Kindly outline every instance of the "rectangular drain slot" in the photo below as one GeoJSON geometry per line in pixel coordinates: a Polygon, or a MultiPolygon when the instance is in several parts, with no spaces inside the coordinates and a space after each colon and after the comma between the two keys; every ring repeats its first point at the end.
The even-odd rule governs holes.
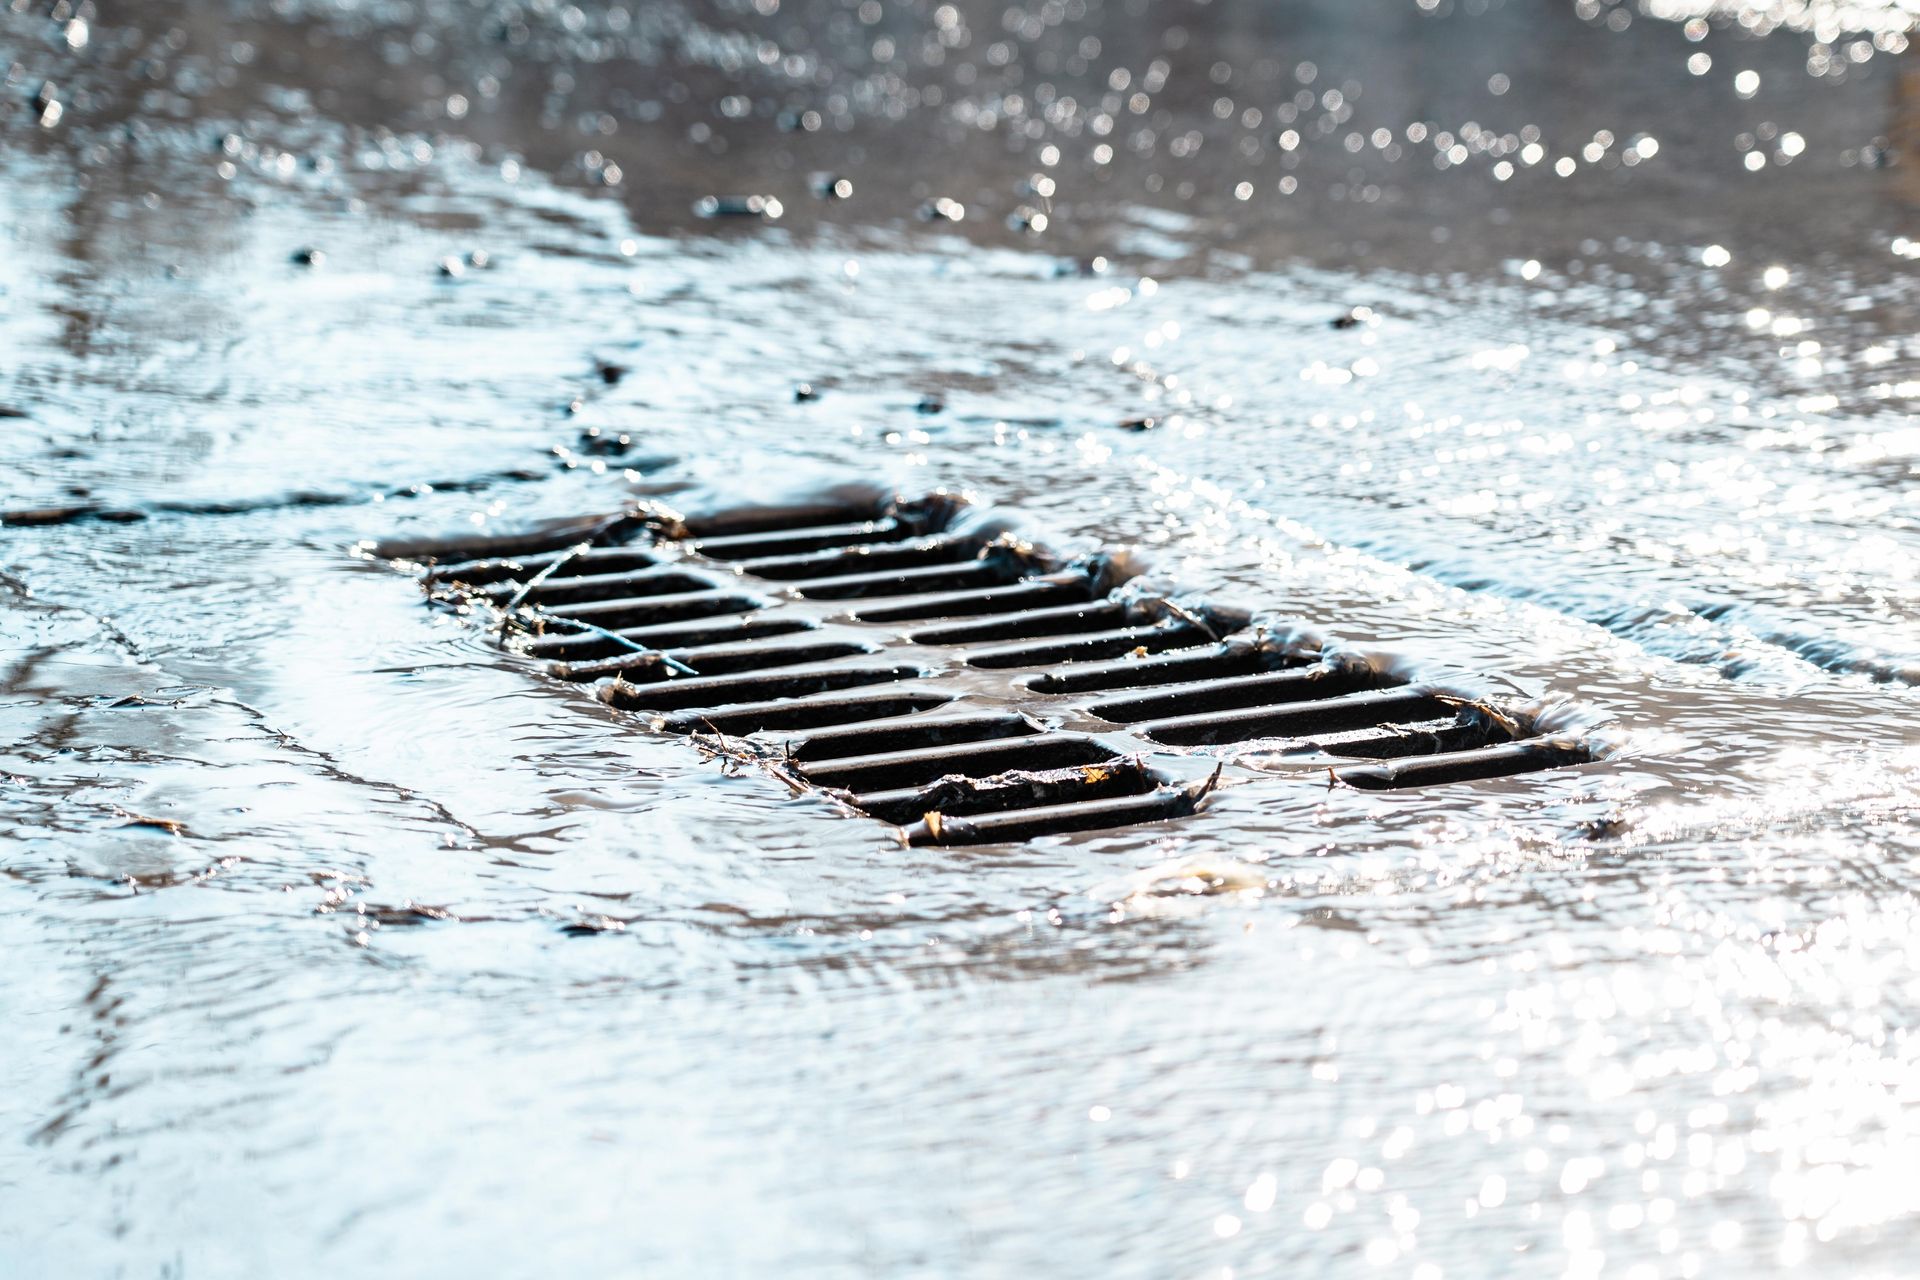
{"type": "Polygon", "coordinates": [[[1334,775],[1340,782],[1362,789],[1377,790],[1407,788],[1495,778],[1586,763],[1588,757],[1577,749],[1524,741],[1466,751],[1415,757],[1388,763],[1337,768],[1334,775]]]}
{"type": "Polygon", "coordinates": [[[525,650],[532,657],[565,661],[584,661],[647,649],[659,649],[742,642],[804,632],[814,629],[814,624],[803,619],[749,614],[735,618],[627,628],[604,635],[589,631],[569,632],[564,626],[531,640],[525,650]]]}
{"type": "Polygon", "coordinates": [[[1194,797],[1181,789],[1163,788],[1145,795],[1032,808],[1005,813],[940,821],[937,829],[926,820],[904,829],[909,845],[965,845],[1022,841],[1042,836],[1121,827],[1183,816],[1193,811],[1194,797]]]}
{"type": "Polygon", "coordinates": [[[1460,717],[1446,722],[1437,721],[1430,725],[1404,724],[1394,726],[1394,731],[1353,739],[1343,739],[1322,747],[1329,754],[1375,760],[1388,760],[1444,754],[1502,744],[1510,740],[1508,733],[1489,724],[1476,722],[1475,718],[1460,717]]]}
{"type": "Polygon", "coordinates": [[[556,576],[527,587],[514,583],[502,583],[484,588],[482,594],[502,605],[516,598],[542,607],[587,602],[681,594],[714,590],[715,584],[709,580],[679,571],[655,569],[631,573],[573,577],[556,576]]]}
{"type": "Polygon", "coordinates": [[[761,609],[767,605],[767,600],[737,593],[721,591],[703,591],[684,594],[609,601],[567,606],[549,610],[556,617],[588,623],[606,629],[656,625],[761,609]]]}
{"type": "Polygon", "coordinates": [[[659,726],[668,731],[685,733],[712,732],[740,736],[767,731],[797,731],[896,718],[931,710],[950,702],[953,696],[924,688],[847,696],[773,699],[761,702],[685,711],[662,719],[659,726]]]}
{"type": "MultiPolygon", "coordinates": [[[[665,657],[690,668],[696,676],[716,676],[865,655],[875,652],[872,646],[850,641],[821,641],[813,643],[782,646],[756,645],[723,645],[666,650],[665,657]]],[[[553,673],[567,680],[579,682],[614,676],[642,683],[669,679],[676,673],[660,660],[660,653],[626,653],[592,661],[556,665],[553,673]]]]}
{"type": "Polygon", "coordinates": [[[1300,737],[1308,734],[1435,718],[1452,713],[1452,708],[1422,689],[1406,688],[1252,709],[1178,717],[1147,723],[1139,731],[1150,740],[1175,745],[1211,745],[1271,737],[1300,737]]]}
{"type": "Polygon", "coordinates": [[[676,679],[657,684],[634,685],[620,680],[602,687],[600,698],[609,705],[626,710],[669,710],[798,697],[805,695],[915,679],[924,674],[919,668],[907,666],[852,666],[766,673],[746,676],[676,679]]]}
{"type": "Polygon", "coordinates": [[[482,586],[510,580],[523,582],[560,562],[562,567],[554,572],[555,577],[572,577],[633,571],[657,565],[657,557],[647,552],[628,547],[589,548],[581,553],[564,552],[523,557],[459,562],[433,568],[424,576],[428,583],[460,583],[470,586],[482,586]]]}
{"type": "Polygon", "coordinates": [[[684,535],[699,544],[729,544],[735,540],[767,535],[783,535],[846,527],[869,528],[880,526],[902,527],[898,517],[887,513],[881,501],[859,502],[828,500],[822,502],[769,508],[746,507],[690,517],[680,521],[684,535]]]}
{"type": "Polygon", "coordinates": [[[1014,768],[1047,769],[1097,763],[1117,757],[1115,752],[1088,738],[1065,735],[1044,735],[918,750],[900,751],[838,760],[802,767],[803,776],[817,785],[859,791],[903,787],[928,782],[951,772],[978,777],[1014,768]]]}
{"type": "Polygon", "coordinates": [[[1162,656],[1129,657],[1116,661],[1093,661],[1078,663],[1029,678],[1026,687],[1044,694],[1068,694],[1151,687],[1207,679],[1252,675],[1280,667],[1280,656],[1264,652],[1247,643],[1231,640],[1205,649],[1162,656]]]}
{"type": "Polygon", "coordinates": [[[748,560],[738,566],[743,572],[765,579],[781,581],[807,580],[965,562],[977,558],[984,543],[978,538],[926,539],[907,542],[838,548],[810,553],[748,560]]]}
{"type": "Polygon", "coordinates": [[[1092,658],[1106,658],[1131,651],[1151,652],[1205,642],[1210,638],[1203,629],[1184,623],[1159,623],[1151,625],[1078,636],[1063,640],[982,650],[967,657],[969,665],[982,668],[1013,668],[1092,658]]]}
{"type": "Polygon", "coordinates": [[[1112,601],[1026,610],[985,620],[941,625],[919,629],[909,633],[906,638],[913,643],[927,645],[951,645],[1021,640],[1107,629],[1125,621],[1126,607],[1112,601]]]}
{"type": "Polygon", "coordinates": [[[1109,799],[1146,793],[1158,787],[1158,780],[1136,761],[1119,761],[1086,767],[1012,773],[980,778],[950,775],[925,786],[855,794],[854,804],[874,817],[903,826],[923,819],[930,812],[959,817],[1109,799]]]}
{"type": "Polygon", "coordinates": [[[998,556],[949,565],[938,565],[884,572],[808,580],[797,584],[795,588],[803,598],[817,600],[840,600],[907,595],[1007,585],[1021,576],[1021,566],[1009,556],[998,556]]]}
{"type": "Polygon", "coordinates": [[[1191,714],[1322,699],[1350,694],[1375,687],[1380,681],[1370,673],[1346,671],[1324,665],[1168,686],[1158,691],[1090,703],[1086,710],[1102,719],[1122,723],[1191,714]]]}
{"type": "Polygon", "coordinates": [[[859,607],[850,617],[857,622],[877,624],[1002,613],[1092,600],[1094,590],[1093,581],[1083,574],[1060,574],[1022,581],[1003,587],[984,590],[934,594],[908,603],[859,607]]]}
{"type": "Polygon", "coordinates": [[[903,724],[834,730],[815,734],[788,748],[791,758],[798,761],[811,762],[1030,735],[1041,731],[1021,715],[1006,713],[979,713],[918,720],[903,724]]]}

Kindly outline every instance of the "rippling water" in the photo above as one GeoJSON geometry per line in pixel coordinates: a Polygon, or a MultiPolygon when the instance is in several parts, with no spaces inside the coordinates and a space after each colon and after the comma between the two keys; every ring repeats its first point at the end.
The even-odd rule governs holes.
{"type": "Polygon", "coordinates": [[[11,1275],[1301,1275],[1897,1275],[1920,1260],[1920,772],[1915,399],[1920,396],[1920,216],[1909,7],[1370,1],[1279,6],[766,1],[708,6],[227,0],[116,13],[37,3],[7,12],[0,393],[0,726],[0,1021],[0,1270],[11,1275]],[[905,850],[886,829],[641,732],[576,688],[548,682],[353,545],[388,535],[501,530],[649,496],[764,489],[848,476],[964,489],[1027,512],[1060,541],[1137,545],[1164,578],[1599,709],[1616,757],[1589,767],[1410,793],[1239,787],[1181,823],[1001,847],[905,850]],[[699,218],[697,200],[772,196],[781,217],[699,218]],[[636,439],[612,462],[577,450],[591,427],[636,439]]]}

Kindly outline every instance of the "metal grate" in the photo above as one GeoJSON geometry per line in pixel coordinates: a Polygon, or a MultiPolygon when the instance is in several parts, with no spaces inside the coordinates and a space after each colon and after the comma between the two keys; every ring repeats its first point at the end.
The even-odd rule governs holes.
{"type": "Polygon", "coordinates": [[[1220,782],[1274,777],[1234,763],[1255,748],[1365,790],[1416,787],[1491,778],[1587,762],[1587,751],[1483,702],[1279,639],[1256,617],[1219,607],[1186,605],[1133,588],[1118,559],[1096,555],[1068,563],[1008,534],[981,509],[942,495],[921,500],[835,501],[687,517],[643,509],[524,540],[488,543],[485,558],[447,560],[453,545],[388,544],[378,554],[429,563],[424,578],[432,598],[497,610],[515,643],[560,679],[596,683],[599,698],[657,732],[720,735],[867,815],[899,826],[910,843],[988,843],[1182,817],[1220,782]]]}

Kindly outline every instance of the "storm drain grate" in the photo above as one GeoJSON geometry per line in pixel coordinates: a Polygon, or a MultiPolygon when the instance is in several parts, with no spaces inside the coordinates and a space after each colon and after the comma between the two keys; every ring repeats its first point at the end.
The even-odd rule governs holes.
{"type": "Polygon", "coordinates": [[[691,517],[645,508],[534,537],[461,544],[385,544],[376,553],[428,564],[423,577],[433,599],[491,608],[515,643],[562,680],[595,683],[600,699],[658,732],[717,735],[782,766],[784,774],[902,830],[911,843],[982,844],[1185,816],[1215,785],[1297,769],[1358,788],[1385,789],[1459,783],[1587,762],[1583,746],[1549,737],[1523,715],[1294,635],[1269,617],[1146,591],[1120,556],[1094,555],[1067,561],[1017,537],[988,511],[943,494],[909,502],[875,495],[775,508],[746,508],[691,517]],[[1236,763],[1258,751],[1260,771],[1236,763]]]}

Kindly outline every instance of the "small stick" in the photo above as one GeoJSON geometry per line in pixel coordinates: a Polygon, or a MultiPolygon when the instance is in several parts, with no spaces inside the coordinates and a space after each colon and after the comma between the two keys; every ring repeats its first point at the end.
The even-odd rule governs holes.
{"type": "Polygon", "coordinates": [[[564,624],[611,641],[637,655],[656,659],[669,670],[681,675],[698,676],[699,672],[662,651],[639,644],[610,630],[582,620],[556,616],[547,616],[543,620],[547,625],[564,624]]]}
{"type": "Polygon", "coordinates": [[[514,611],[520,607],[534,589],[552,576],[561,568],[591,548],[593,544],[591,537],[566,549],[544,568],[526,581],[503,606],[500,633],[503,637],[508,630],[514,611]]]}

